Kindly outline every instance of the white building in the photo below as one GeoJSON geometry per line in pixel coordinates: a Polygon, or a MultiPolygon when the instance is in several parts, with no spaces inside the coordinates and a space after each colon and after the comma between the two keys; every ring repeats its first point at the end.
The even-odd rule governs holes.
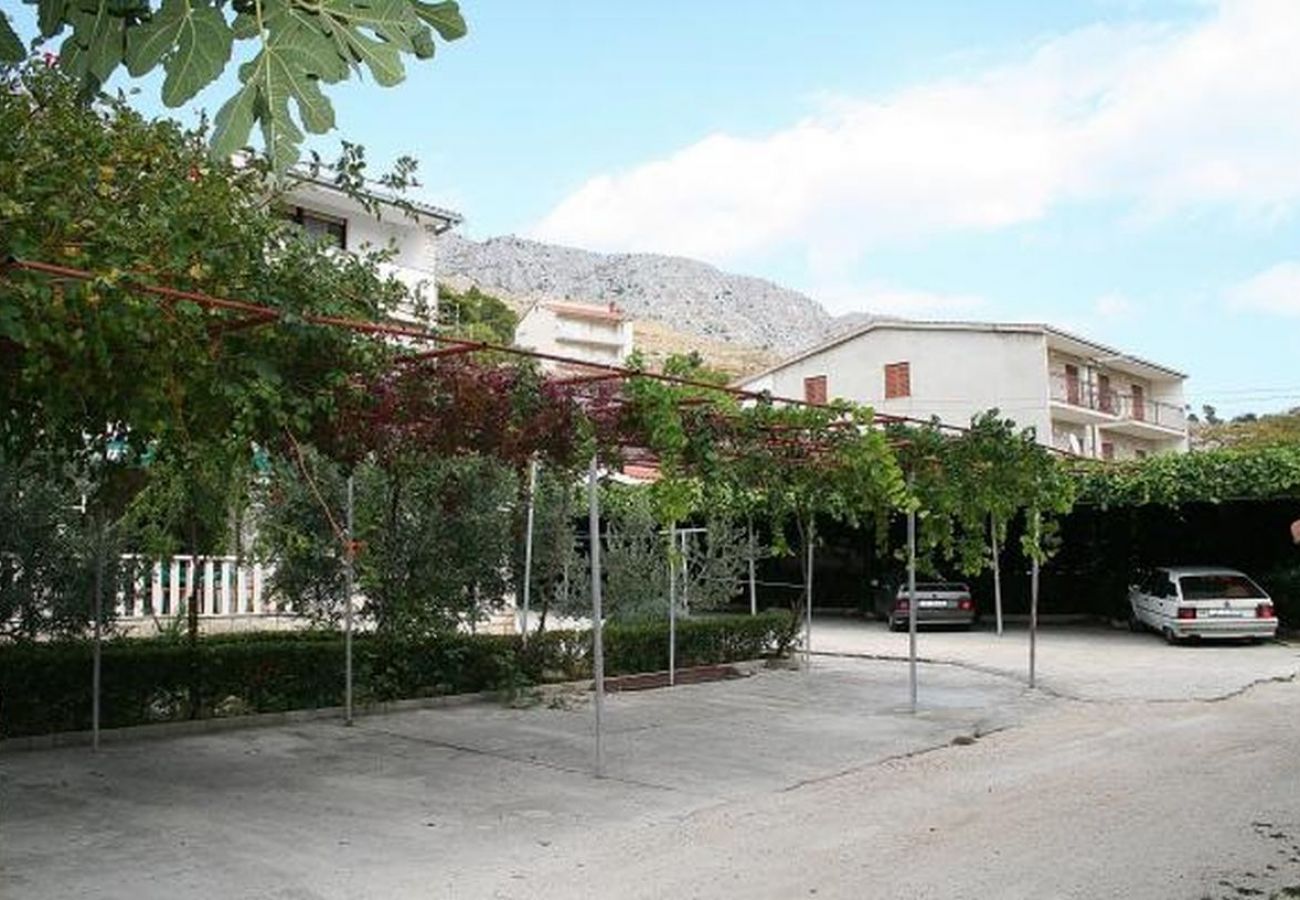
{"type": "Polygon", "coordinates": [[[376,186],[367,186],[366,192],[378,205],[379,216],[325,177],[314,177],[304,171],[295,172],[296,185],[285,194],[284,201],[287,215],[311,233],[327,237],[344,250],[354,251],[369,247],[377,249],[391,247],[397,252],[392,261],[381,265],[381,274],[392,275],[426,303],[427,318],[421,319],[414,309],[398,310],[394,317],[400,321],[428,326],[436,322],[437,298],[436,281],[437,259],[437,237],[462,222],[462,216],[449,210],[399,197],[376,186]]]}
{"type": "MultiPolygon", "coordinates": [[[[602,365],[622,365],[633,350],[633,328],[631,320],[613,304],[601,305],[553,301],[541,301],[530,306],[522,316],[516,329],[515,342],[517,346],[539,352],[602,365]]],[[[579,369],[579,365],[546,364],[544,368],[551,370],[570,368],[579,369]]]]}
{"type": "Polygon", "coordinates": [[[1041,443],[1086,457],[1128,459],[1168,451],[1183,452],[1188,449],[1183,373],[1046,325],[961,322],[878,320],[833,338],[764,371],[738,381],[738,387],[821,403],[836,397],[872,406],[878,413],[927,420],[936,416],[947,424],[967,426],[972,417],[994,407],[1023,427],[1034,427],[1041,443]]]}

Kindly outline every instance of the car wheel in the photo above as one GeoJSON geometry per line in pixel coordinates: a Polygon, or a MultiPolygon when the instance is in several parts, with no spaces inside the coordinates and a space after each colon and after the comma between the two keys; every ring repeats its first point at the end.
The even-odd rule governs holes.
{"type": "Polygon", "coordinates": [[[1179,639],[1171,629],[1167,627],[1163,629],[1162,633],[1165,640],[1169,645],[1174,646],[1179,645],[1179,639]]]}
{"type": "Polygon", "coordinates": [[[1145,628],[1143,624],[1136,614],[1130,611],[1127,622],[1130,632],[1139,633],[1143,632],[1145,628]]]}

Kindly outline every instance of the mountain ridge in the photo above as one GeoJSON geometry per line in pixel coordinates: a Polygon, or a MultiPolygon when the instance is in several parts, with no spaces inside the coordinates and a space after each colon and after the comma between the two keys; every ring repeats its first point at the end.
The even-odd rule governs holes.
{"type": "MultiPolygon", "coordinates": [[[[843,323],[809,296],[758,277],[727,272],[707,263],[685,257],[643,253],[602,253],[540,242],[511,235],[476,241],[452,234],[444,236],[439,248],[439,272],[447,281],[509,296],[517,303],[541,300],[567,300],[615,304],[635,319],[654,320],[673,330],[739,349],[762,351],[775,358],[809,347],[842,329],[843,323]]],[[[862,313],[843,318],[862,321],[862,313]]]]}

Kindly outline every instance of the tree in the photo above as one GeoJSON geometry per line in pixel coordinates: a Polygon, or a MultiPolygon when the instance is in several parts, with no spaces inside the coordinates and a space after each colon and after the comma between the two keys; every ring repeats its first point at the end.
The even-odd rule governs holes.
{"type": "Polygon", "coordinates": [[[438,315],[440,330],[451,336],[508,346],[513,343],[519,316],[504,302],[495,296],[481,292],[475,285],[463,292],[458,292],[445,285],[438,285],[438,315]]]}
{"type": "MultiPolygon", "coordinates": [[[[246,42],[254,54],[238,67],[240,86],[217,112],[211,150],[215,158],[226,158],[247,144],[254,125],[260,125],[266,152],[278,172],[296,161],[305,132],[321,135],[335,127],[334,110],[320,85],[340,83],[367,70],[376,83],[388,87],[405,80],[404,57],[429,60],[436,52],[435,34],[446,42],[463,37],[467,29],[456,2],[415,0],[204,0],[24,0],[37,7],[41,41],[67,34],[59,46],[59,65],[78,82],[83,96],[94,96],[121,66],[135,79],[160,66],[165,70],[160,99],[170,108],[181,107],[218,78],[236,56],[235,47],[246,42]]],[[[8,19],[0,13],[0,61],[21,62],[25,50],[8,19]]]]}
{"type": "Polygon", "coordinates": [[[302,235],[274,212],[274,189],[265,165],[236,166],[207,156],[204,130],[184,130],[171,121],[147,121],[117,98],[81,103],[75,83],[57,71],[31,63],[0,72],[0,258],[59,263],[95,273],[89,280],[62,279],[8,265],[0,276],[0,449],[13,461],[44,453],[84,476],[93,470],[101,483],[125,481],[129,472],[146,472],[133,503],[160,552],[212,553],[225,540],[228,505],[244,486],[256,446],[270,447],[322,431],[357,375],[384,365],[393,349],[345,331],[305,325],[306,313],[380,320],[407,296],[401,284],[376,274],[385,252],[339,256],[302,235]],[[238,317],[183,299],[160,300],[139,290],[141,282],[252,300],[275,311],[275,318],[238,317]]]}

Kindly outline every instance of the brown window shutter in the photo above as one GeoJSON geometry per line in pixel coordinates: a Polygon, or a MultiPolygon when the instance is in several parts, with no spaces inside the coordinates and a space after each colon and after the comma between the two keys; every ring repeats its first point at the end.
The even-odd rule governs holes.
{"type": "Polygon", "coordinates": [[[906,362],[887,364],[885,368],[885,399],[907,398],[911,396],[910,377],[910,363],[906,362]]]}
{"type": "Polygon", "coordinates": [[[1102,450],[1102,458],[1105,460],[1115,460],[1115,445],[1110,442],[1103,442],[1101,446],[1102,450]]]}
{"type": "Polygon", "coordinates": [[[806,402],[816,404],[827,404],[827,377],[823,375],[804,378],[804,398],[806,402]]]}

